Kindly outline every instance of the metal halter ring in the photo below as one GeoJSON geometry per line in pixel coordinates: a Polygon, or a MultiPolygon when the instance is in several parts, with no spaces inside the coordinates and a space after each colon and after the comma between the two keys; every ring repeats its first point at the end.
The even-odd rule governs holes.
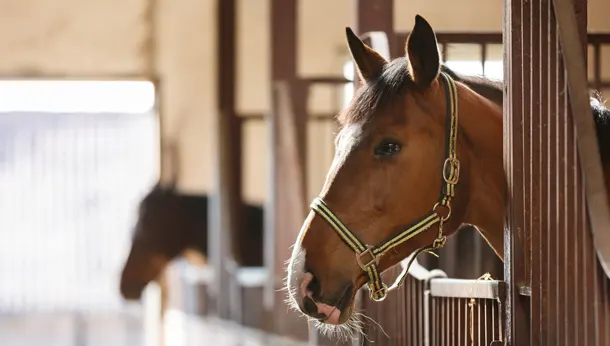
{"type": "Polygon", "coordinates": [[[440,204],[440,202],[438,202],[434,205],[433,210],[433,211],[439,215],[441,222],[445,222],[446,221],[450,218],[452,211],[451,207],[449,204],[445,205],[440,204]],[[448,212],[446,216],[442,216],[437,210],[439,206],[445,207],[448,211],[448,212]]]}
{"type": "Polygon", "coordinates": [[[370,288],[373,287],[372,283],[369,287],[369,295],[372,300],[378,302],[380,302],[386,299],[387,295],[388,288],[386,284],[384,283],[382,283],[382,285],[381,289],[377,291],[374,291],[370,288]],[[383,294],[379,297],[381,298],[376,298],[377,293],[378,293],[380,292],[383,294]]]}
{"type": "Polygon", "coordinates": [[[356,259],[358,264],[361,268],[362,270],[366,271],[369,266],[374,263],[375,265],[379,265],[379,257],[378,257],[372,252],[373,248],[374,247],[370,245],[366,245],[367,249],[364,251],[360,253],[356,253],[356,259]],[[362,263],[361,258],[368,253],[369,253],[371,257],[371,260],[365,264],[362,263]]]}
{"type": "Polygon", "coordinates": [[[449,157],[444,161],[443,168],[443,178],[446,183],[454,185],[458,183],[459,179],[460,171],[460,162],[457,158],[449,157]],[[448,167],[454,169],[453,179],[449,179],[451,178],[451,176],[447,176],[448,167]]]}

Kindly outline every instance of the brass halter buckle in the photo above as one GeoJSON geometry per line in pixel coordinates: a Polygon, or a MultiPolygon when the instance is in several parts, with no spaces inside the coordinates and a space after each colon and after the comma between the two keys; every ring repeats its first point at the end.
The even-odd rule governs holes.
{"type": "Polygon", "coordinates": [[[371,300],[378,302],[380,302],[386,299],[387,295],[388,288],[386,284],[382,282],[382,288],[377,291],[373,291],[373,284],[369,285],[369,296],[371,300]],[[378,298],[376,298],[378,293],[381,293],[378,298]]]}
{"type": "Polygon", "coordinates": [[[458,183],[459,179],[460,171],[460,162],[457,158],[449,157],[444,161],[443,168],[443,178],[446,183],[454,185],[458,183]],[[451,179],[452,177],[447,175],[451,172],[451,168],[453,168],[454,173],[453,175],[453,179],[451,179]]]}
{"type": "Polygon", "coordinates": [[[356,261],[363,271],[367,271],[367,268],[371,266],[372,264],[379,265],[379,257],[378,257],[372,252],[373,248],[374,247],[370,245],[366,245],[367,249],[364,251],[360,253],[356,253],[356,261]],[[371,255],[371,260],[364,264],[362,262],[362,257],[367,253],[371,255]]]}

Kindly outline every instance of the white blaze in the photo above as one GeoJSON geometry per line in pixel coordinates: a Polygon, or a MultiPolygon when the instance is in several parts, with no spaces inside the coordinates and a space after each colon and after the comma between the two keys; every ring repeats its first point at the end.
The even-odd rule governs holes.
{"type": "Polygon", "coordinates": [[[338,136],[338,140],[336,144],[335,153],[334,157],[329,170],[327,174],[325,182],[320,195],[325,195],[338,171],[344,164],[349,155],[359,142],[362,136],[362,126],[357,124],[350,124],[342,129],[338,136]]]}

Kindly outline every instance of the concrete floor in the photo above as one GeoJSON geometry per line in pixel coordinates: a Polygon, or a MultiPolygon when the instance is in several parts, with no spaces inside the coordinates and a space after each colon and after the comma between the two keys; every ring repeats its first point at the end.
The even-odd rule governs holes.
{"type": "Polygon", "coordinates": [[[20,315],[6,315],[0,316],[0,345],[6,346],[129,346],[142,345],[142,325],[138,318],[115,314],[104,314],[82,317],[74,314],[64,313],[33,313],[20,315]]]}
{"type": "Polygon", "coordinates": [[[165,346],[217,345],[228,346],[307,346],[308,343],[297,342],[292,340],[272,335],[266,334],[257,330],[244,328],[234,323],[215,319],[200,319],[186,316],[176,311],[168,311],[167,320],[165,324],[166,342],[165,346]]]}
{"type": "Polygon", "coordinates": [[[193,346],[197,345],[240,346],[288,346],[307,345],[257,331],[243,328],[233,323],[214,319],[205,319],[186,315],[176,310],[169,310],[164,325],[164,336],[160,333],[150,338],[145,337],[142,320],[137,316],[111,314],[87,316],[80,318],[75,315],[65,313],[0,316],[0,346],[193,346]],[[160,338],[164,338],[166,343],[160,343],[160,338]]]}

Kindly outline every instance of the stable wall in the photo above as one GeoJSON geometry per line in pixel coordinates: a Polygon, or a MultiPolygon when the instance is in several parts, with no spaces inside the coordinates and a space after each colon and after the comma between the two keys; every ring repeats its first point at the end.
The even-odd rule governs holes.
{"type": "MultiPolygon", "coordinates": [[[[0,64],[0,75],[7,77],[42,77],[145,78],[158,77],[161,97],[162,131],[165,139],[178,138],[181,149],[181,179],[179,186],[182,190],[196,192],[210,191],[213,182],[215,143],[214,121],[216,117],[215,0],[57,0],[50,2],[27,0],[0,0],[0,51],[4,52],[0,64]]],[[[353,25],[354,0],[301,0],[299,7],[299,53],[298,72],[304,76],[341,74],[342,66],[349,58],[344,39],[344,27],[353,25]]],[[[244,114],[266,113],[269,104],[270,40],[269,0],[239,0],[238,17],[238,110],[244,114]]],[[[449,2],[442,0],[396,0],[394,26],[399,30],[410,30],[415,14],[421,14],[429,20],[435,29],[443,31],[501,31],[503,1],[462,0],[449,2]]],[[[249,201],[263,201],[267,190],[268,156],[266,124],[249,122],[245,129],[244,152],[245,171],[244,196],[249,201]]],[[[332,138],[334,126],[331,122],[326,124],[316,123],[309,125],[309,174],[310,198],[319,192],[332,157],[332,138]]],[[[313,112],[336,113],[340,106],[340,90],[329,88],[315,88],[309,105],[313,112]]],[[[589,30],[610,32],[610,22],[602,15],[610,12],[610,3],[605,0],[589,0],[589,30]]],[[[610,64],[602,71],[606,78],[610,78],[610,64]]],[[[603,57],[610,61],[610,51],[606,50],[603,57]]]]}

